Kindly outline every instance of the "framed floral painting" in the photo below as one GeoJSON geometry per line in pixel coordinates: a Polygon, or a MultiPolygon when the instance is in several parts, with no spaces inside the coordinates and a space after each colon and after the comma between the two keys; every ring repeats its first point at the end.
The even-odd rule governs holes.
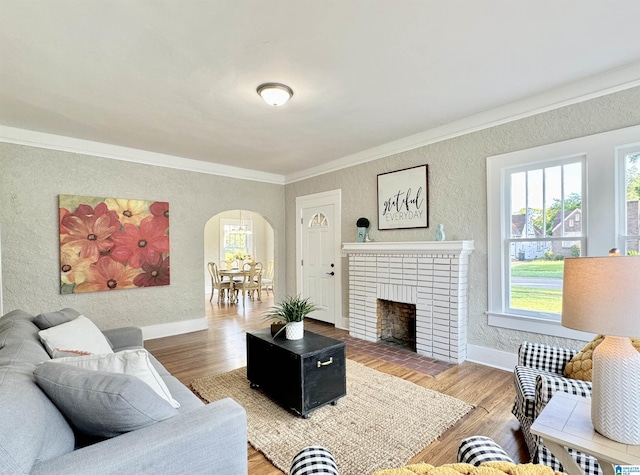
{"type": "Polygon", "coordinates": [[[73,195],[59,195],[60,263],[61,294],[116,290],[170,285],[169,230],[169,202],[93,197],[73,195]]]}

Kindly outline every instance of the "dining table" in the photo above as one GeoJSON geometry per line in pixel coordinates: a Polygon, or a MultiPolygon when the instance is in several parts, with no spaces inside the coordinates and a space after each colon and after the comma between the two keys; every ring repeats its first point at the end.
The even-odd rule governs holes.
{"type": "Polygon", "coordinates": [[[244,276],[249,274],[250,271],[237,268],[233,268],[229,269],[219,269],[218,271],[221,281],[226,282],[223,277],[227,277],[230,283],[229,294],[229,303],[234,303],[238,300],[236,299],[234,289],[236,282],[234,279],[240,277],[244,280],[244,276]]]}

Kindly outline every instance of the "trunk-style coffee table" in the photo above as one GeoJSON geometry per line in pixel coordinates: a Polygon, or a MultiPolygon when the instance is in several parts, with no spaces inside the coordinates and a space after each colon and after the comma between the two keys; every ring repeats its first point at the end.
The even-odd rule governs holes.
{"type": "Polygon", "coordinates": [[[287,340],[284,336],[284,331],[274,339],[269,328],[247,333],[247,376],[252,388],[260,388],[270,397],[284,407],[297,413],[307,419],[311,411],[329,403],[336,405],[339,398],[346,395],[346,366],[345,343],[334,339],[306,331],[303,338],[299,340],[287,340]]]}

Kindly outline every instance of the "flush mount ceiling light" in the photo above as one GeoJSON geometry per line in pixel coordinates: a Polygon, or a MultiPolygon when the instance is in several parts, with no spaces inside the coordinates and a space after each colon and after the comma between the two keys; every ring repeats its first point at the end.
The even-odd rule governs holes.
{"type": "Polygon", "coordinates": [[[290,99],[293,94],[293,90],[284,84],[276,83],[265,83],[257,87],[257,92],[267,104],[274,106],[280,106],[285,104],[290,99]]]}

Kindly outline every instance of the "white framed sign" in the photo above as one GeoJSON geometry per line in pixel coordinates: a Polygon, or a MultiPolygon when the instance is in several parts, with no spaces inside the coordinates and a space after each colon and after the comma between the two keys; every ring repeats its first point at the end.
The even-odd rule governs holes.
{"type": "Polygon", "coordinates": [[[378,230],[394,229],[428,228],[428,164],[377,175],[378,209],[378,230]]]}

